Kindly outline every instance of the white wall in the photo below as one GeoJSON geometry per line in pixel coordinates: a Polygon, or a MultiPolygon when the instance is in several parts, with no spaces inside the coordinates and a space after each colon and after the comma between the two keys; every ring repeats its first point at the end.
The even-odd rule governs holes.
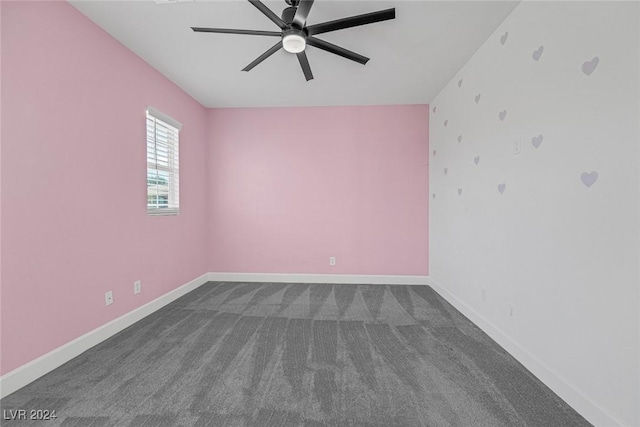
{"type": "Polygon", "coordinates": [[[520,4],[432,103],[430,134],[431,147],[430,274],[434,287],[476,322],[594,425],[640,425],[640,377],[639,324],[640,194],[639,65],[640,39],[638,2],[528,2],[520,4]],[[521,141],[521,154],[512,153],[516,141],[521,141]],[[597,57],[598,65],[582,65],[597,57]],[[533,54],[542,46],[540,57],[533,54]]]}

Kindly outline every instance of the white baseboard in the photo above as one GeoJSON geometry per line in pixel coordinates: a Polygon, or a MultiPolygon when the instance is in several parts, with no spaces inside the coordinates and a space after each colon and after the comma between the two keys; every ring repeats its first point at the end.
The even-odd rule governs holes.
{"type": "Polygon", "coordinates": [[[574,385],[544,363],[524,349],[514,340],[480,314],[449,291],[442,285],[429,276],[427,282],[434,290],[487,334],[539,379],[586,419],[595,426],[612,427],[623,426],[623,423],[613,417],[587,397],[574,385]]]}
{"type": "Polygon", "coordinates": [[[99,327],[53,350],[46,354],[11,371],[0,377],[0,398],[7,396],[74,358],[94,346],[100,343],[189,292],[209,281],[250,282],[316,283],[349,284],[384,284],[427,285],[427,276],[358,275],[305,274],[244,273],[207,273],[154,300],[99,327]]]}
{"type": "Polygon", "coordinates": [[[307,274],[255,273],[234,273],[212,272],[205,274],[146,304],[101,326],[46,354],[0,377],[0,398],[7,396],[133,324],[209,281],[246,282],[317,283],[348,284],[428,285],[479,327],[584,417],[596,426],[620,426],[624,425],[593,402],[568,381],[521,347],[515,341],[477,312],[433,279],[427,276],[360,275],[307,274]]]}
{"type": "Polygon", "coordinates": [[[298,274],[276,273],[242,273],[212,272],[208,274],[209,281],[252,282],[304,283],[358,284],[373,284],[396,285],[426,285],[428,276],[390,275],[355,275],[333,274],[298,274]]]}
{"type": "Polygon", "coordinates": [[[0,377],[0,398],[3,398],[74,358],[82,353],[135,323],[189,292],[208,282],[208,273],[197,278],[155,299],[144,305],[109,322],[55,349],[46,354],[11,371],[0,377]]]}

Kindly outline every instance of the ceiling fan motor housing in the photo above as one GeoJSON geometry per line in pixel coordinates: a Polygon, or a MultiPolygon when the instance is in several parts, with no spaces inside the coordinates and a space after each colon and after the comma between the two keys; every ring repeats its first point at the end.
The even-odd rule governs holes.
{"type": "Polygon", "coordinates": [[[282,13],[282,20],[291,27],[282,31],[282,43],[283,47],[287,52],[294,53],[298,53],[305,50],[307,33],[304,28],[299,28],[294,22],[294,18],[297,11],[297,7],[292,6],[284,9],[282,13]]]}
{"type": "Polygon", "coordinates": [[[283,21],[287,24],[291,25],[293,22],[297,9],[297,7],[292,6],[284,9],[281,16],[283,21]]]}

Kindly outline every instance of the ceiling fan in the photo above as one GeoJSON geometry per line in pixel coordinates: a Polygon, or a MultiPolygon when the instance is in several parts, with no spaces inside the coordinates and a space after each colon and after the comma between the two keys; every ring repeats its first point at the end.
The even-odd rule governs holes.
{"type": "Polygon", "coordinates": [[[282,48],[286,51],[296,55],[307,81],[314,78],[304,49],[309,45],[346,58],[364,65],[370,59],[361,55],[313,36],[318,34],[389,20],[395,18],[395,8],[388,9],[307,26],[306,21],[314,0],[285,0],[289,6],[284,9],[280,18],[259,0],[247,0],[273,22],[280,27],[281,31],[270,31],[216,28],[191,27],[194,32],[223,33],[280,37],[277,43],[241,70],[249,71],[282,48]]]}

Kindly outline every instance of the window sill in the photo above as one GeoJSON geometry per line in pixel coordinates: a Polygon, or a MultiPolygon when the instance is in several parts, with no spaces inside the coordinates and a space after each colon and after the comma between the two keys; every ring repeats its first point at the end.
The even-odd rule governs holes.
{"type": "Polygon", "coordinates": [[[150,216],[176,216],[180,213],[178,209],[170,209],[166,208],[168,209],[148,209],[146,213],[150,216]]]}

